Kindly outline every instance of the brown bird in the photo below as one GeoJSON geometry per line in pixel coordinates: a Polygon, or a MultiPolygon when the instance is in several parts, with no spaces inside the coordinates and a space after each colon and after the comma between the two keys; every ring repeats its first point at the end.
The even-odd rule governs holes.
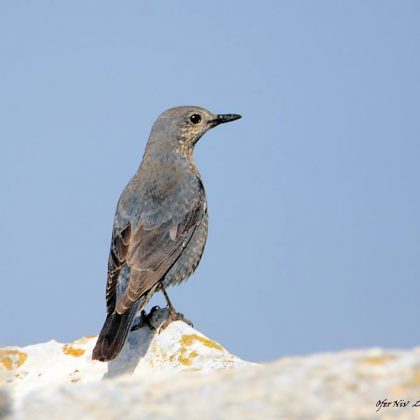
{"type": "Polygon", "coordinates": [[[194,106],[183,106],[170,109],[162,113],[153,125],[146,147],[141,165],[120,196],[115,215],[108,266],[108,275],[106,291],[107,317],[92,354],[93,359],[107,361],[115,358],[122,349],[136,313],[142,310],[156,291],[162,291],[167,301],[169,312],[169,321],[179,318],[166,293],[167,286],[179,284],[188,278],[199,264],[204,248],[207,236],[208,219],[206,198],[202,180],[193,158],[193,149],[198,140],[210,129],[220,124],[242,118],[235,114],[216,115],[203,108],[194,106]]]}

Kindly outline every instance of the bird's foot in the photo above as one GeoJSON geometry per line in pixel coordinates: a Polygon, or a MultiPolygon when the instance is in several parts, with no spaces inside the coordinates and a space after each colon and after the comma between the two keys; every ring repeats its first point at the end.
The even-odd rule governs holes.
{"type": "Polygon", "coordinates": [[[184,322],[190,326],[191,327],[193,327],[193,323],[191,321],[184,317],[185,316],[181,313],[176,312],[175,310],[169,310],[168,316],[164,323],[160,326],[158,330],[158,334],[159,334],[171,324],[172,322],[176,321],[180,321],[184,322]]]}
{"type": "Polygon", "coordinates": [[[130,331],[134,331],[139,329],[145,326],[148,326],[153,332],[157,329],[152,325],[151,320],[151,316],[153,316],[153,313],[156,307],[153,307],[149,314],[146,314],[145,310],[142,310],[141,313],[138,323],[132,326],[130,330],[130,331]]]}

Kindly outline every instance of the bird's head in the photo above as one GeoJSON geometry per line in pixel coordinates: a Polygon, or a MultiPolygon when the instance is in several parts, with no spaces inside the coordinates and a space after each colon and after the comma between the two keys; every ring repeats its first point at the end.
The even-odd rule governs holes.
{"type": "Polygon", "coordinates": [[[214,114],[204,108],[195,106],[181,106],[166,110],[160,115],[154,124],[150,138],[154,142],[165,143],[180,153],[188,155],[192,153],[194,146],[203,135],[210,129],[220,124],[225,123],[239,119],[242,116],[235,114],[214,114]]]}

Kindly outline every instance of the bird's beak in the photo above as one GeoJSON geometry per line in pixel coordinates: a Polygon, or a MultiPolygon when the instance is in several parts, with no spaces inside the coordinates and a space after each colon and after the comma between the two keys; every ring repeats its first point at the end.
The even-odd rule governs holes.
{"type": "Polygon", "coordinates": [[[210,121],[209,122],[213,128],[214,127],[220,124],[230,122],[241,118],[241,115],[235,114],[218,114],[215,119],[214,119],[210,121]]]}

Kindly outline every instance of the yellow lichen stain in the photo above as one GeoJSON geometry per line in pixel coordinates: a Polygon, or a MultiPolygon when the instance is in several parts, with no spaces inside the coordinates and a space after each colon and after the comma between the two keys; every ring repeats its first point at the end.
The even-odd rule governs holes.
{"type": "Polygon", "coordinates": [[[180,353],[178,357],[178,360],[182,365],[187,366],[191,366],[194,358],[195,358],[199,355],[198,354],[196,351],[192,351],[191,353],[187,355],[187,349],[183,348],[181,348],[180,351],[180,353]]]}
{"type": "Polygon", "coordinates": [[[160,362],[165,361],[163,362],[170,360],[172,356],[168,355],[168,353],[157,345],[156,343],[153,343],[150,348],[149,354],[151,354],[151,356],[148,361],[149,365],[153,367],[159,365],[160,362]]]}
{"type": "Polygon", "coordinates": [[[182,335],[179,341],[180,345],[180,349],[176,354],[172,354],[169,358],[169,361],[173,362],[176,360],[181,364],[185,366],[191,366],[195,358],[199,355],[197,351],[194,350],[190,352],[188,348],[196,341],[211,349],[215,349],[220,351],[224,350],[222,346],[214,341],[206,338],[202,336],[195,334],[185,334],[187,335],[182,335]]]}
{"type": "Polygon", "coordinates": [[[85,352],[85,350],[84,349],[72,347],[70,344],[65,344],[62,349],[63,353],[67,355],[72,355],[70,356],[78,357],[82,356],[85,352]]]}
{"type": "Polygon", "coordinates": [[[370,356],[367,357],[361,360],[364,362],[373,365],[377,366],[385,364],[390,361],[394,360],[396,358],[394,355],[384,354],[386,355],[370,356]]]}
{"type": "Polygon", "coordinates": [[[189,346],[195,341],[197,341],[209,348],[215,349],[221,351],[225,350],[224,349],[221,345],[214,341],[199,335],[195,334],[190,334],[186,335],[182,335],[180,340],[181,346],[189,346]]]}
{"type": "Polygon", "coordinates": [[[19,350],[0,350],[0,360],[6,370],[11,370],[14,368],[18,368],[24,364],[28,357],[27,353],[18,351],[19,350]]]}

